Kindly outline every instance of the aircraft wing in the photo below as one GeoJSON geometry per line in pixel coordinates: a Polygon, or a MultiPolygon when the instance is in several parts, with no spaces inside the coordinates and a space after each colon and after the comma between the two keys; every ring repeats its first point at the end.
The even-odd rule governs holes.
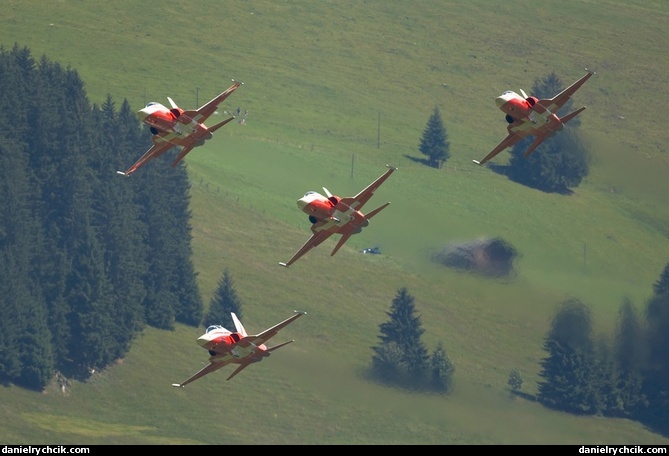
{"type": "Polygon", "coordinates": [[[360,211],[367,201],[372,197],[374,193],[380,186],[397,168],[386,164],[389,169],[381,176],[352,198],[344,198],[341,200],[354,209],[360,211]]]}
{"type": "Polygon", "coordinates": [[[551,112],[555,113],[561,109],[564,105],[573,95],[595,72],[589,72],[571,85],[555,96],[553,98],[545,100],[540,100],[539,103],[546,107],[551,112]]]}
{"type": "Polygon", "coordinates": [[[256,335],[250,335],[241,339],[238,344],[245,347],[252,344],[257,346],[263,344],[276,335],[279,331],[298,318],[307,313],[303,311],[295,311],[294,315],[264,331],[256,335]]]}
{"type": "Polygon", "coordinates": [[[212,362],[211,360],[209,364],[193,375],[183,382],[181,383],[175,383],[171,386],[178,387],[183,387],[188,384],[200,378],[221,368],[231,363],[233,358],[229,358],[219,362],[212,362]]]}
{"type": "Polygon", "coordinates": [[[201,107],[196,110],[194,116],[192,116],[193,120],[202,123],[210,116],[214,113],[220,104],[243,83],[237,81],[233,81],[233,85],[223,92],[216,97],[211,100],[201,107]]]}
{"type": "Polygon", "coordinates": [[[175,145],[167,141],[165,141],[153,145],[142,157],[129,168],[125,172],[117,171],[117,173],[123,175],[128,176],[134,172],[140,167],[147,163],[148,161],[161,155],[168,150],[175,146],[175,145]]]}
{"type": "Polygon", "coordinates": [[[522,138],[514,133],[509,133],[489,154],[484,157],[481,161],[473,160],[474,163],[478,165],[483,165],[488,161],[507,148],[512,146],[518,142],[522,138]]]}
{"type": "Polygon", "coordinates": [[[288,267],[305,254],[310,250],[320,244],[331,236],[335,231],[322,230],[314,233],[306,242],[293,256],[288,262],[280,262],[279,264],[285,267],[288,267]]]}

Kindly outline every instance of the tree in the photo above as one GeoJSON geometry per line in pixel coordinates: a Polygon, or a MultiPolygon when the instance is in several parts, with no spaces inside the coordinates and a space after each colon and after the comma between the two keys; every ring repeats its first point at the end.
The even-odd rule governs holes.
{"type": "MultiPolygon", "coordinates": [[[[577,128],[581,120],[577,117],[569,122],[564,130],[553,135],[538,146],[536,150],[526,157],[523,156],[525,152],[535,137],[529,136],[520,141],[512,148],[507,173],[508,177],[517,182],[546,192],[569,193],[570,189],[578,186],[584,177],[589,174],[589,155],[578,137],[577,128]]],[[[531,92],[539,99],[552,97],[564,89],[564,85],[554,73],[550,73],[542,80],[536,79],[531,92]]],[[[573,100],[569,100],[557,114],[571,112],[573,100]]]]}
{"type": "Polygon", "coordinates": [[[645,335],[638,319],[636,311],[630,299],[624,298],[619,310],[614,343],[614,392],[615,398],[611,401],[613,405],[612,412],[618,412],[619,415],[631,418],[638,414],[641,409],[647,407],[647,400],[642,390],[643,378],[643,369],[647,361],[645,350],[645,335]]]}
{"type": "Polygon", "coordinates": [[[449,150],[450,144],[447,139],[447,133],[443,123],[439,109],[435,106],[421,137],[419,148],[420,152],[428,157],[427,161],[429,165],[436,168],[440,168],[443,162],[450,158],[450,154],[449,150]]]}
{"type": "Polygon", "coordinates": [[[381,336],[379,336],[383,343],[392,342],[396,342],[402,353],[402,363],[408,371],[418,371],[425,368],[428,364],[429,357],[427,350],[421,340],[424,330],[421,325],[420,316],[415,315],[414,297],[408,293],[406,287],[399,289],[391,305],[391,311],[385,313],[390,317],[390,321],[380,325],[381,336]]]}
{"type": "Polygon", "coordinates": [[[402,375],[404,371],[402,362],[403,358],[403,354],[397,343],[390,341],[373,348],[376,354],[372,357],[372,371],[380,380],[388,382],[396,382],[402,375]]]}
{"type": "Polygon", "coordinates": [[[205,327],[212,325],[221,325],[229,329],[235,328],[230,313],[234,312],[239,319],[243,320],[242,307],[242,303],[236,292],[231,274],[227,267],[218,282],[218,286],[212,299],[207,313],[204,318],[203,323],[205,327]]]}
{"type": "Polygon", "coordinates": [[[659,278],[653,285],[653,291],[656,296],[660,296],[665,294],[669,294],[669,262],[665,267],[659,278]]]}
{"type": "Polygon", "coordinates": [[[432,388],[438,391],[449,392],[453,386],[453,379],[455,368],[445,351],[441,342],[440,342],[430,358],[430,364],[432,388]]]}
{"type": "Polygon", "coordinates": [[[39,389],[46,385],[55,373],[85,377],[93,367],[100,369],[126,353],[135,335],[148,323],[159,328],[172,329],[175,320],[196,326],[202,320],[202,304],[192,262],[188,180],[184,162],[178,168],[146,165],[143,179],[122,180],[114,176],[119,164],[134,161],[138,150],[147,149],[151,135],[139,128],[137,119],[126,100],[117,114],[110,95],[100,107],[90,105],[78,72],[42,57],[35,62],[28,49],[16,46],[8,53],[0,46],[0,165],[0,199],[5,203],[0,212],[0,309],[5,317],[0,324],[0,380],[39,389]]]}
{"type": "Polygon", "coordinates": [[[146,296],[144,284],[144,275],[147,268],[147,248],[144,240],[148,238],[147,225],[141,220],[139,206],[133,199],[136,194],[136,184],[142,180],[123,181],[115,174],[119,164],[129,160],[123,154],[136,154],[137,145],[141,143],[140,130],[137,126],[137,117],[125,100],[119,112],[115,112],[113,99],[109,96],[99,110],[94,105],[92,113],[97,119],[100,135],[98,149],[105,153],[97,153],[93,159],[100,172],[101,187],[95,194],[95,225],[101,228],[101,239],[105,264],[107,268],[114,296],[114,305],[112,311],[112,317],[116,327],[113,335],[118,345],[119,355],[127,351],[133,338],[145,326],[145,316],[142,304],[146,296]]]}
{"type": "Polygon", "coordinates": [[[659,428],[664,432],[669,432],[669,360],[667,356],[669,349],[669,263],[664,269],[660,277],[653,287],[655,293],[647,303],[645,315],[646,319],[648,347],[648,365],[644,374],[644,391],[649,402],[649,409],[644,419],[646,423],[659,428]]]}
{"type": "Polygon", "coordinates": [[[592,382],[594,375],[594,346],[591,334],[591,317],[589,309],[577,299],[571,298],[563,303],[556,314],[552,322],[551,328],[544,342],[544,349],[549,355],[541,361],[542,370],[539,375],[545,380],[539,383],[539,399],[544,405],[573,413],[594,413],[598,411],[596,406],[597,392],[593,389],[592,382]]]}
{"type": "Polygon", "coordinates": [[[517,368],[513,368],[510,373],[507,383],[512,390],[518,391],[522,388],[523,380],[519,370],[517,368]]]}
{"type": "Polygon", "coordinates": [[[429,356],[427,350],[421,340],[424,330],[421,326],[420,317],[415,314],[414,297],[408,293],[408,289],[404,287],[399,289],[391,305],[391,310],[385,313],[390,317],[390,321],[381,324],[379,337],[381,344],[373,348],[375,354],[372,359],[372,369],[378,373],[388,372],[389,368],[407,374],[407,381],[415,386],[422,383],[429,365],[429,356]],[[394,365],[389,364],[390,360],[394,365]],[[394,344],[393,348],[389,344],[394,344]]]}

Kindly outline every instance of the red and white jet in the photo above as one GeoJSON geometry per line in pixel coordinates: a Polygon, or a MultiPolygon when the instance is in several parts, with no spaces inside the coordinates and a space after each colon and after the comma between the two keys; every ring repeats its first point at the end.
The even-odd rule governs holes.
{"type": "Polygon", "coordinates": [[[128,176],[150,160],[158,157],[171,148],[177,146],[182,148],[179,155],[172,164],[174,168],[193,148],[203,145],[205,141],[212,138],[215,131],[233,120],[233,116],[211,127],[207,127],[203,122],[214,113],[222,102],[243,83],[234,81],[232,86],[204,105],[196,110],[183,110],[168,96],[171,110],[158,102],[150,102],[142,109],[138,111],[137,115],[141,121],[149,125],[152,136],[153,145],[140,159],[124,172],[117,170],[118,174],[128,176]]]}
{"type": "Polygon", "coordinates": [[[230,331],[219,325],[209,326],[204,334],[197,339],[197,343],[210,353],[209,364],[182,383],[173,383],[173,387],[182,387],[204,376],[232,363],[239,365],[236,369],[226,380],[229,380],[251,364],[270,356],[271,352],[288,344],[294,342],[294,339],[269,348],[264,344],[282,329],[289,324],[306,313],[302,311],[295,311],[295,314],[282,322],[256,335],[248,335],[235,313],[231,313],[232,318],[235,325],[236,331],[230,331]]]}
{"type": "Polygon", "coordinates": [[[506,115],[508,135],[485,157],[481,161],[473,160],[477,165],[482,165],[507,148],[512,146],[525,137],[531,135],[535,136],[535,140],[524,153],[524,158],[532,152],[546,139],[562,129],[564,125],[583,111],[585,106],[561,118],[555,115],[579,88],[595,73],[590,71],[584,76],[554,97],[549,99],[539,99],[533,96],[529,96],[521,89],[522,96],[512,91],[506,91],[500,96],[495,99],[497,105],[506,115]]]}
{"type": "Polygon", "coordinates": [[[361,213],[362,206],[369,200],[376,190],[397,168],[387,165],[389,169],[381,176],[355,196],[342,198],[331,194],[324,186],[323,189],[327,196],[322,195],[314,191],[310,191],[297,201],[297,205],[301,210],[309,215],[309,220],[312,224],[311,229],[312,235],[307,241],[288,262],[279,262],[283,266],[288,267],[307,252],[320,244],[334,234],[339,233],[341,237],[330,256],[334,256],[352,234],[356,234],[369,225],[369,220],[390,204],[389,202],[366,214],[361,213]]]}

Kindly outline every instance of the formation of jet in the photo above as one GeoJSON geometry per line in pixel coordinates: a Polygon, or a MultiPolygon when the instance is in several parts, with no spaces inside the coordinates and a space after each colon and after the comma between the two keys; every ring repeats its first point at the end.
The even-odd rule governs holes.
{"type": "Polygon", "coordinates": [[[389,202],[364,215],[361,211],[364,205],[369,200],[376,190],[397,168],[387,165],[389,169],[382,175],[355,196],[342,198],[332,194],[324,187],[325,196],[315,191],[309,191],[297,201],[297,206],[304,212],[308,214],[311,227],[312,235],[307,241],[293,256],[289,261],[278,263],[283,266],[288,267],[310,250],[320,244],[334,234],[342,234],[340,239],[330,255],[334,256],[337,252],[352,235],[361,232],[362,228],[368,227],[370,219],[390,204],[389,202]]]}
{"type": "Polygon", "coordinates": [[[175,146],[181,146],[181,151],[177,158],[173,161],[172,166],[176,166],[193,148],[203,145],[205,141],[212,138],[214,132],[234,119],[234,115],[210,127],[203,124],[217,109],[219,105],[243,83],[233,80],[233,85],[201,107],[195,110],[183,110],[168,96],[171,110],[158,102],[150,102],[142,109],[138,111],[137,115],[142,122],[148,125],[152,134],[153,145],[141,158],[125,171],[117,171],[118,174],[128,176],[152,159],[156,158],[175,146]]]}
{"type": "MultiPolygon", "coordinates": [[[[298,208],[308,215],[312,234],[302,247],[286,262],[279,262],[282,266],[289,267],[302,256],[334,234],[342,235],[330,255],[334,256],[350,237],[369,225],[370,220],[391,203],[385,203],[365,215],[362,211],[363,207],[378,189],[397,168],[386,164],[388,170],[356,195],[352,197],[341,197],[334,195],[323,186],[325,195],[310,190],[297,201],[298,208]]],[[[139,160],[124,172],[117,173],[127,176],[149,161],[175,146],[181,146],[181,152],[171,166],[176,166],[194,147],[199,146],[212,137],[214,132],[235,118],[231,117],[208,128],[203,123],[230,94],[243,83],[234,81],[233,85],[197,110],[185,111],[180,108],[168,97],[171,109],[153,101],[137,113],[138,117],[151,128],[153,145],[139,160]]],[[[583,107],[561,118],[556,114],[594,72],[590,72],[551,99],[541,99],[527,95],[521,90],[522,96],[509,90],[496,98],[496,104],[506,115],[508,136],[480,161],[474,160],[476,164],[483,165],[503,150],[512,146],[526,136],[532,135],[536,138],[523,155],[528,155],[546,139],[562,129],[564,125],[583,111],[583,107]]],[[[209,364],[183,382],[171,384],[176,387],[182,387],[229,364],[239,365],[227,378],[228,381],[251,364],[267,357],[275,350],[289,344],[292,340],[270,347],[265,346],[266,342],[289,324],[307,312],[295,311],[294,315],[274,326],[256,335],[248,335],[235,313],[231,313],[236,331],[231,331],[219,325],[209,326],[204,334],[197,339],[197,343],[209,352],[209,364]]]]}
{"type": "Polygon", "coordinates": [[[183,382],[171,384],[175,387],[182,387],[204,376],[232,363],[239,365],[227,379],[228,381],[251,364],[260,361],[269,356],[271,352],[295,341],[290,340],[269,348],[264,344],[282,329],[306,313],[302,311],[295,311],[294,315],[274,326],[256,335],[248,335],[245,329],[235,313],[231,313],[232,318],[235,325],[235,331],[230,331],[219,325],[209,326],[204,334],[197,339],[197,344],[210,352],[209,364],[183,382]]]}
{"type": "Polygon", "coordinates": [[[582,112],[585,106],[561,118],[556,114],[572,96],[595,72],[589,72],[564,90],[552,98],[546,99],[539,99],[533,96],[527,96],[525,92],[521,90],[522,96],[512,91],[506,91],[500,96],[495,99],[497,106],[505,113],[508,134],[489,154],[479,161],[473,160],[477,165],[482,165],[504,150],[530,135],[534,136],[535,140],[524,153],[525,158],[532,152],[546,139],[562,129],[564,125],[582,112]]]}

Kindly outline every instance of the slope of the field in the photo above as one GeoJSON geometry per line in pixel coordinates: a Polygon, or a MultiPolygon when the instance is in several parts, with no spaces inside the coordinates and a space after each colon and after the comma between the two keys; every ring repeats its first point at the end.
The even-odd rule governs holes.
{"type": "MultiPolygon", "coordinates": [[[[204,103],[238,79],[245,82],[220,109],[248,111],[245,124],[231,123],[185,159],[192,181],[193,245],[202,293],[207,303],[225,267],[229,269],[244,307],[244,325],[257,332],[289,316],[295,308],[309,312],[271,342],[297,341],[227,383],[225,369],[179,390],[168,386],[200,369],[208,355],[194,343],[202,328],[179,327],[173,332],[146,329],[125,359],[86,381],[38,394],[13,387],[0,389],[1,443],[412,444],[578,443],[583,444],[669,443],[669,439],[630,421],[562,414],[510,396],[506,384],[510,370],[518,367],[524,379],[523,391],[535,394],[544,337],[557,304],[574,296],[592,307],[596,335],[610,340],[622,298],[630,297],[640,312],[669,256],[668,142],[659,106],[669,95],[666,59],[668,4],[648,1],[478,2],[399,2],[206,1],[152,5],[139,1],[65,2],[8,1],[0,10],[0,42],[6,49],[16,43],[80,71],[92,102],[101,103],[108,93],[137,107],[171,97],[185,109],[204,103]],[[529,90],[535,79],[555,70],[566,85],[583,75],[585,66],[598,72],[575,96],[574,106],[587,105],[579,130],[593,153],[592,172],[570,197],[530,190],[470,162],[485,155],[504,135],[505,121],[492,100],[504,90],[529,90]],[[394,295],[404,285],[414,297],[430,352],[441,341],[456,368],[454,393],[446,397],[411,394],[367,382],[362,376],[394,295]],[[393,203],[334,257],[329,255],[336,241],[326,241],[288,269],[280,267],[309,237],[308,221],[294,203],[305,191],[326,188],[341,196],[352,196],[385,171],[385,163],[399,167],[364,208],[368,211],[387,201],[393,203]],[[501,236],[521,252],[515,278],[499,281],[453,272],[430,261],[430,254],[447,243],[484,237],[501,236]],[[417,164],[419,138],[434,106],[439,106],[451,143],[451,158],[441,171],[417,164]],[[358,250],[378,244],[383,255],[361,255],[358,250]]],[[[167,156],[151,166],[169,166],[167,156]]]]}

